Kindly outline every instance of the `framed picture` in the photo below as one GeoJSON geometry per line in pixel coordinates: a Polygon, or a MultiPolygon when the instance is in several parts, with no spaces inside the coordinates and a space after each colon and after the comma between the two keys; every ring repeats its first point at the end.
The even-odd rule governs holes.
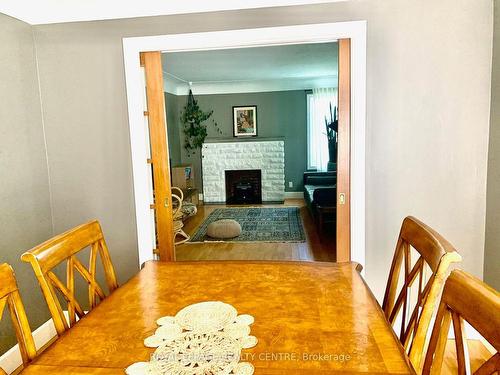
{"type": "Polygon", "coordinates": [[[234,137],[257,136],[257,106],[234,106],[233,109],[233,133],[234,137]]]}

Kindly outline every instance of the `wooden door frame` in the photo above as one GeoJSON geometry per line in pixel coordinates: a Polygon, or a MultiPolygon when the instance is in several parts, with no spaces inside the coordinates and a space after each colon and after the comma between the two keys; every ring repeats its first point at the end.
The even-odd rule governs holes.
{"type": "Polygon", "coordinates": [[[149,190],[148,181],[148,170],[143,158],[148,147],[144,130],[144,116],[142,108],[143,97],[139,53],[149,51],[177,52],[184,51],[224,49],[293,44],[331,42],[343,39],[350,39],[351,57],[350,61],[351,81],[350,100],[351,104],[350,159],[350,200],[349,213],[350,233],[349,237],[350,247],[350,259],[365,266],[365,141],[366,87],[366,21],[345,22],[290,26],[194,33],[123,38],[123,46],[131,147],[138,242],[139,264],[152,258],[154,225],[152,225],[148,199],[149,190]]]}
{"type": "Polygon", "coordinates": [[[338,44],[338,133],[337,183],[337,219],[336,236],[337,240],[336,255],[337,262],[344,262],[349,261],[351,257],[350,244],[351,235],[350,228],[350,210],[351,206],[350,191],[350,161],[351,157],[350,152],[351,139],[350,141],[351,105],[351,66],[350,51],[351,39],[339,39],[338,44]]]}
{"type": "Polygon", "coordinates": [[[161,52],[140,52],[141,66],[144,70],[147,109],[144,114],[149,130],[150,159],[142,162],[151,165],[154,184],[153,193],[154,200],[150,206],[153,213],[157,229],[155,234],[156,246],[153,251],[161,261],[175,261],[175,250],[173,228],[172,200],[168,142],[165,102],[163,87],[163,73],[161,57],[161,52]]]}

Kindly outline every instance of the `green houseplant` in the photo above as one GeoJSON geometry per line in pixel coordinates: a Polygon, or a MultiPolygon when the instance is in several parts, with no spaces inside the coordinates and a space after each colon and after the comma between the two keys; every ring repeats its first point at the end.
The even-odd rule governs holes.
{"type": "MultiPolygon", "coordinates": [[[[189,157],[195,154],[196,149],[201,148],[208,134],[205,122],[213,116],[213,110],[205,112],[199,106],[190,88],[187,103],[182,111],[180,119],[183,125],[183,129],[185,136],[184,143],[184,147],[188,154],[189,157]]],[[[218,127],[217,123],[212,119],[212,121],[218,133],[222,135],[222,131],[218,127]]]]}
{"type": "Polygon", "coordinates": [[[337,159],[338,139],[338,122],[337,109],[336,105],[332,110],[332,105],[331,102],[329,107],[330,111],[330,118],[325,117],[326,134],[328,139],[329,161],[327,166],[327,170],[330,171],[336,170],[337,159]]]}

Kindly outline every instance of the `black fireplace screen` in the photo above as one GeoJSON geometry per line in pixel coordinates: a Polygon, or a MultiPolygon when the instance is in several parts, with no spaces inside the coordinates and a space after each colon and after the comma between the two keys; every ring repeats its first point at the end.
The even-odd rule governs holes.
{"type": "Polygon", "coordinates": [[[225,170],[226,192],[226,204],[258,204],[262,203],[261,170],[225,170]]]}

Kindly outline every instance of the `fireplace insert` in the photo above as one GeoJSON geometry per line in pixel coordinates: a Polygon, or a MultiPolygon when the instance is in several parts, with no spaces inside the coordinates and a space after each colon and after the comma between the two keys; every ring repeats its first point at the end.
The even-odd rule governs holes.
{"type": "Polygon", "coordinates": [[[226,192],[226,204],[262,204],[261,170],[225,170],[226,192]]]}

